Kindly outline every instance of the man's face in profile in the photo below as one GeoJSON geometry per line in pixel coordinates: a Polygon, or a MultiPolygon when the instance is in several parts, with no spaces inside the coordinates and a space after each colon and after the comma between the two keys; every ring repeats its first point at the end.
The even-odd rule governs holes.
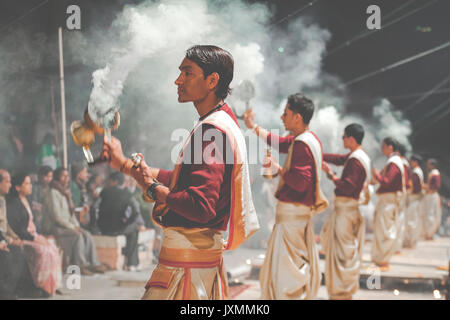
{"type": "Polygon", "coordinates": [[[184,59],[179,67],[180,71],[180,75],[178,77],[175,81],[175,83],[178,87],[178,102],[193,102],[200,101],[206,97],[209,92],[206,84],[208,79],[205,79],[203,71],[196,63],[186,58],[184,59]]]}

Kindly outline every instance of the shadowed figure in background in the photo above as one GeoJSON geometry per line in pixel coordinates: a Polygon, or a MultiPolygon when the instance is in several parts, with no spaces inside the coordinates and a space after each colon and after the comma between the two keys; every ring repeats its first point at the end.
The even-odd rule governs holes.
{"type": "Polygon", "coordinates": [[[124,179],[124,175],[119,172],[115,172],[110,175],[108,184],[101,192],[98,199],[99,203],[98,219],[97,224],[102,234],[111,236],[126,235],[126,246],[123,251],[126,258],[126,266],[128,270],[135,271],[140,269],[138,253],[138,238],[139,230],[145,229],[144,222],[141,216],[139,204],[133,196],[133,194],[123,187],[124,179]]]}

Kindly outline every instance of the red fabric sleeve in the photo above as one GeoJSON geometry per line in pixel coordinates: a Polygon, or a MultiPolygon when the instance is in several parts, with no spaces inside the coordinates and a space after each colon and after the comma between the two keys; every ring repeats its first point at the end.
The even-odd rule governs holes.
{"type": "Polygon", "coordinates": [[[350,153],[344,155],[338,154],[325,153],[324,155],[323,153],[323,161],[339,166],[340,166],[344,165],[350,154],[350,153]]]}
{"type": "Polygon", "coordinates": [[[365,169],[357,159],[352,158],[348,162],[344,170],[340,179],[335,181],[336,188],[343,194],[349,196],[357,194],[361,191],[361,181],[365,181],[366,175],[365,169]]]}
{"type": "Polygon", "coordinates": [[[294,144],[294,149],[292,154],[291,165],[289,170],[281,176],[286,184],[293,189],[299,192],[303,192],[309,188],[313,185],[313,181],[314,159],[309,148],[304,142],[300,141],[296,141],[294,144]]]}
{"type": "Polygon", "coordinates": [[[166,186],[169,186],[170,182],[173,172],[173,170],[167,171],[169,170],[166,170],[160,169],[157,178],[157,180],[162,183],[166,186]]]}
{"type": "MultiPolygon", "coordinates": [[[[186,189],[176,192],[170,192],[166,199],[166,203],[170,209],[187,219],[200,223],[205,223],[212,219],[216,216],[216,204],[219,199],[220,188],[224,178],[226,153],[219,152],[215,149],[217,146],[214,141],[202,141],[202,152],[204,156],[203,160],[201,164],[189,164],[190,172],[184,179],[189,182],[186,189]],[[209,146],[208,150],[213,152],[204,151],[209,146]]],[[[226,141],[226,135],[219,130],[215,129],[222,138],[226,141]]]]}
{"type": "Polygon", "coordinates": [[[280,135],[273,134],[269,132],[268,136],[267,137],[267,141],[266,141],[268,145],[272,146],[272,143],[277,142],[279,147],[279,152],[282,153],[287,153],[290,146],[293,141],[294,141],[295,137],[291,135],[284,137],[278,136],[280,135]]]}
{"type": "Polygon", "coordinates": [[[419,176],[415,173],[413,173],[411,178],[412,182],[412,185],[413,193],[419,193],[421,190],[421,185],[419,176]]]}
{"type": "Polygon", "coordinates": [[[436,175],[434,175],[430,178],[429,185],[429,189],[435,191],[437,191],[439,189],[441,185],[440,176],[436,175]]]}
{"type": "Polygon", "coordinates": [[[400,170],[394,163],[390,163],[387,168],[384,174],[382,176],[381,174],[375,175],[375,177],[378,181],[379,182],[381,187],[386,188],[388,189],[392,184],[394,180],[395,177],[400,174],[401,176],[401,172],[400,170]]]}

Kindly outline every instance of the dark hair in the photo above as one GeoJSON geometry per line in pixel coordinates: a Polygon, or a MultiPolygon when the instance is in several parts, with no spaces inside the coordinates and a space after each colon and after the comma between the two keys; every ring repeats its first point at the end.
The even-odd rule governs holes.
{"type": "Polygon", "coordinates": [[[420,163],[424,160],[423,159],[420,155],[416,154],[414,154],[409,158],[414,161],[415,161],[419,164],[422,164],[420,163]]]}
{"type": "Polygon", "coordinates": [[[76,179],[78,175],[86,166],[85,164],[80,162],[81,163],[72,163],[71,168],[71,176],[72,180],[76,180],[76,179]]]}
{"type": "Polygon", "coordinates": [[[398,146],[399,144],[397,140],[396,139],[389,137],[387,137],[383,139],[383,143],[389,146],[392,146],[394,151],[396,151],[398,150],[398,146]]]}
{"type": "Polygon", "coordinates": [[[53,180],[58,181],[60,180],[61,175],[63,171],[69,171],[65,168],[63,167],[60,167],[56,168],[53,172],[53,176],[54,174],[53,180]]]}
{"type": "Polygon", "coordinates": [[[353,137],[358,144],[361,145],[362,142],[365,134],[364,129],[362,125],[355,123],[353,123],[345,127],[344,131],[347,137],[353,137]]]}
{"type": "Polygon", "coordinates": [[[400,154],[400,155],[405,156],[406,152],[406,146],[404,144],[398,143],[398,147],[397,149],[400,154]]]}
{"type": "Polygon", "coordinates": [[[93,173],[88,180],[88,183],[87,181],[86,186],[90,186],[91,184],[95,183],[96,178],[99,176],[97,173],[93,173]]]}
{"type": "Polygon", "coordinates": [[[44,177],[48,175],[48,173],[52,171],[52,168],[50,166],[44,165],[40,167],[38,171],[38,177],[44,177]]]}
{"type": "Polygon", "coordinates": [[[221,99],[225,99],[231,91],[229,85],[233,79],[234,63],[232,55],[227,51],[216,46],[208,45],[196,45],[186,50],[186,58],[194,62],[203,70],[204,78],[215,72],[219,75],[220,78],[215,93],[216,96],[221,99]]]}
{"type": "Polygon", "coordinates": [[[121,186],[124,182],[124,175],[120,172],[114,172],[109,175],[109,179],[113,181],[117,181],[121,186]]]}
{"type": "Polygon", "coordinates": [[[428,159],[428,162],[432,165],[434,166],[432,167],[437,167],[437,160],[433,158],[429,158],[431,159],[428,159]]]}
{"type": "Polygon", "coordinates": [[[288,97],[288,108],[292,111],[298,113],[302,116],[303,120],[303,123],[308,124],[309,124],[314,112],[314,105],[312,101],[300,93],[296,93],[291,95],[288,97]]]}
{"type": "Polygon", "coordinates": [[[25,172],[18,172],[20,173],[16,173],[11,179],[11,186],[8,197],[13,198],[18,197],[18,191],[16,190],[16,186],[21,186],[24,182],[27,176],[29,176],[29,174],[25,172]]]}

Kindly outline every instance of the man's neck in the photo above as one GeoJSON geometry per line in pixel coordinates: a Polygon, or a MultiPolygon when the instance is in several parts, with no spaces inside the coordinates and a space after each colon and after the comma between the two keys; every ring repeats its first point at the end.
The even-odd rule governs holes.
{"type": "Polygon", "coordinates": [[[200,117],[204,116],[218,105],[223,102],[223,100],[216,97],[214,92],[203,99],[199,101],[194,102],[194,105],[200,117]]]}
{"type": "Polygon", "coordinates": [[[354,151],[361,148],[361,145],[355,144],[357,145],[350,146],[349,148],[351,152],[355,152],[354,151]]]}
{"type": "Polygon", "coordinates": [[[301,128],[297,128],[291,131],[292,134],[296,137],[301,134],[305,132],[310,129],[309,128],[307,124],[306,126],[302,126],[301,128]]]}

